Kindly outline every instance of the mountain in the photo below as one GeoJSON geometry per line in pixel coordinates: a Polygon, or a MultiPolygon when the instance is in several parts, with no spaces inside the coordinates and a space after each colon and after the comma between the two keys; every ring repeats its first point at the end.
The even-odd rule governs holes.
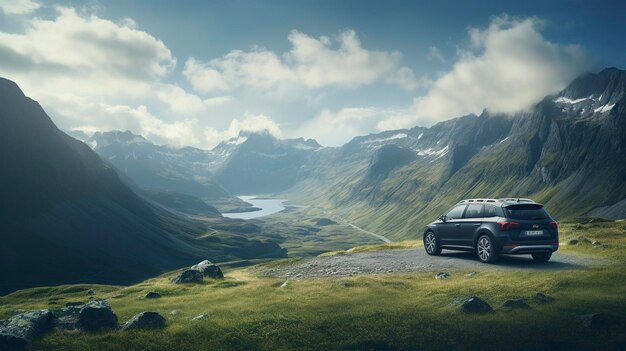
{"type": "Polygon", "coordinates": [[[259,133],[241,133],[238,138],[234,138],[221,143],[211,151],[214,156],[216,180],[232,193],[239,194],[254,194],[278,192],[289,188],[294,185],[301,175],[300,170],[310,156],[322,148],[315,140],[301,138],[280,140],[265,132],[259,133]]]}
{"type": "MultiPolygon", "coordinates": [[[[207,231],[207,223],[180,217],[146,201],[131,190],[120,178],[114,169],[83,143],[67,135],[58,129],[37,102],[25,96],[14,82],[0,78],[0,161],[3,169],[0,178],[0,294],[27,287],[71,283],[94,283],[123,284],[133,282],[209,258],[216,261],[285,256],[285,250],[280,247],[275,239],[265,236],[260,229],[253,233],[238,229],[243,221],[228,220],[220,217],[213,218],[210,223],[221,228],[207,231]]],[[[183,205],[193,204],[193,200],[185,198],[177,202],[183,205]]]]}
{"type": "Polygon", "coordinates": [[[358,225],[396,239],[414,238],[420,235],[423,225],[431,221],[460,199],[472,197],[530,197],[545,203],[548,209],[558,218],[591,215],[619,218],[626,217],[624,201],[626,197],[626,71],[610,68],[596,74],[584,74],[555,96],[548,96],[527,111],[509,115],[497,114],[485,111],[478,116],[470,115],[438,123],[430,128],[415,127],[411,129],[390,131],[355,138],[340,148],[326,148],[312,155],[299,173],[305,175],[285,196],[303,203],[314,203],[354,221],[358,225]]]}
{"type": "Polygon", "coordinates": [[[157,190],[166,193],[175,193],[197,197],[209,204],[225,212],[248,205],[232,195],[225,189],[214,181],[211,169],[214,158],[210,152],[192,147],[176,148],[163,145],[155,145],[144,138],[129,131],[112,131],[108,132],[97,132],[85,141],[92,149],[140,188],[146,189],[149,193],[154,194],[157,190]]]}

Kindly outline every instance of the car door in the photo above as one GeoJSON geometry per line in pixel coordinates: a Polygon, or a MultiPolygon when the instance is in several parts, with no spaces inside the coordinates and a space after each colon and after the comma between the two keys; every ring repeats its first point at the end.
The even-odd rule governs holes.
{"type": "Polygon", "coordinates": [[[457,239],[457,244],[462,246],[466,246],[473,247],[474,234],[477,228],[481,225],[483,218],[484,208],[484,204],[475,203],[468,205],[464,212],[462,221],[460,228],[459,235],[457,239]]]}
{"type": "Polygon", "coordinates": [[[438,224],[439,234],[439,238],[441,245],[454,245],[454,243],[459,234],[457,233],[460,229],[463,212],[464,212],[466,205],[462,204],[454,207],[445,215],[445,221],[438,224]]]}

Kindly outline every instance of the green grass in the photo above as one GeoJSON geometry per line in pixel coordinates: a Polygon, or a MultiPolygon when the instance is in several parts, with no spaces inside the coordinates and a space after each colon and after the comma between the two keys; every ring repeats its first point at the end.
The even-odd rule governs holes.
{"type": "MultiPolygon", "coordinates": [[[[169,284],[169,274],[127,287],[81,285],[28,289],[0,298],[0,318],[4,318],[21,309],[48,308],[50,302],[82,301],[87,299],[86,289],[95,289],[98,298],[108,298],[121,323],[140,311],[155,310],[167,317],[167,326],[162,332],[142,331],[127,333],[112,331],[77,334],[53,332],[31,346],[31,350],[221,350],[236,349],[287,350],[291,349],[318,350],[382,350],[389,349],[412,350],[449,350],[453,349],[506,350],[621,350],[626,348],[626,335],[623,331],[626,323],[626,272],[623,268],[626,261],[626,222],[617,222],[579,224],[573,222],[562,224],[563,239],[583,237],[599,241],[607,246],[595,250],[589,243],[562,247],[563,251],[591,255],[611,260],[614,264],[581,270],[543,271],[481,271],[471,277],[462,271],[454,271],[448,280],[434,280],[434,272],[381,275],[290,281],[286,287],[280,288],[285,279],[264,278],[257,276],[258,267],[230,270],[223,281],[209,281],[200,285],[176,286],[169,284]],[[530,302],[532,310],[501,312],[488,315],[468,315],[460,312],[453,300],[476,294],[497,308],[506,298],[523,298],[530,302]],[[592,312],[604,312],[613,316],[618,324],[601,330],[583,328],[573,316],[592,312]],[[540,290],[556,298],[554,303],[539,305],[531,302],[532,295],[540,290]],[[149,301],[141,297],[149,291],[157,291],[164,297],[149,301]],[[189,320],[200,313],[208,313],[209,319],[193,322],[189,320]]],[[[370,249],[390,248],[394,245],[374,245],[370,249]]],[[[289,264],[289,259],[263,265],[289,264]]]]}

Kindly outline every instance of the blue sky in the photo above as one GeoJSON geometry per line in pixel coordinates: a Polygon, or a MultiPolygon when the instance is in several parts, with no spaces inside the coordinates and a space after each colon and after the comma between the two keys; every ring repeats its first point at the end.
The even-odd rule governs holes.
{"type": "Polygon", "coordinates": [[[41,3],[34,0],[0,1],[0,75],[17,81],[29,95],[39,100],[58,125],[65,129],[95,130],[128,129],[161,143],[207,147],[244,130],[266,129],[280,137],[310,136],[327,145],[340,145],[356,135],[387,129],[426,125],[468,113],[478,113],[484,108],[507,113],[526,108],[542,96],[556,91],[580,73],[613,65],[624,69],[626,22],[621,14],[626,13],[626,3],[618,1],[187,1],[183,2],[149,1],[65,1],[41,3]]]}

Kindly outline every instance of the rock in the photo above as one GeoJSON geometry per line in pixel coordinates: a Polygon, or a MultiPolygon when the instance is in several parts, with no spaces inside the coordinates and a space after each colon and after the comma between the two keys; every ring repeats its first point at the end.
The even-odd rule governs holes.
{"type": "Polygon", "coordinates": [[[316,223],[317,226],[323,226],[334,225],[338,223],[332,220],[327,218],[321,218],[317,220],[316,223]]]}
{"type": "Polygon", "coordinates": [[[279,288],[283,288],[287,287],[288,283],[288,280],[286,281],[281,285],[280,286],[279,288]]]}
{"type": "Polygon", "coordinates": [[[508,299],[503,302],[503,303],[500,307],[500,308],[505,309],[510,309],[508,310],[515,309],[528,309],[531,307],[522,299],[508,299]]]}
{"type": "Polygon", "coordinates": [[[196,321],[201,320],[208,319],[208,314],[204,313],[206,314],[200,314],[192,318],[191,321],[196,321]]]}
{"type": "Polygon", "coordinates": [[[169,312],[171,313],[169,314],[173,315],[177,315],[179,312],[179,311],[175,309],[169,312]]]}
{"type": "Polygon", "coordinates": [[[350,281],[347,281],[344,280],[337,282],[337,286],[338,285],[342,287],[350,287],[354,286],[354,283],[350,281]]]}
{"type": "Polygon", "coordinates": [[[446,279],[450,277],[452,275],[448,272],[439,272],[441,273],[437,273],[435,277],[437,279],[446,279]]]}
{"type": "Polygon", "coordinates": [[[193,269],[187,269],[181,273],[171,281],[173,285],[174,284],[197,283],[201,283],[203,280],[203,275],[200,271],[193,269]]]}
{"type": "Polygon", "coordinates": [[[466,313],[480,314],[485,313],[493,313],[493,308],[489,304],[478,297],[474,296],[466,299],[461,305],[461,310],[466,313]]]}
{"type": "Polygon", "coordinates": [[[554,298],[541,292],[538,292],[534,295],[533,300],[534,302],[538,304],[542,304],[549,303],[555,300],[554,298]]]}
{"type": "Polygon", "coordinates": [[[95,292],[91,289],[87,291],[87,295],[95,295],[95,292]]]}
{"type": "Polygon", "coordinates": [[[207,260],[205,260],[191,267],[190,269],[199,271],[205,277],[216,279],[220,279],[224,278],[223,273],[220,268],[216,265],[207,260]]]}
{"type": "Polygon", "coordinates": [[[470,272],[468,273],[464,276],[470,277],[474,276],[479,273],[476,272],[470,272]]]}
{"type": "Polygon", "coordinates": [[[110,306],[106,300],[98,300],[79,305],[73,305],[63,308],[50,310],[54,317],[54,325],[61,330],[83,330],[92,331],[104,328],[112,328],[117,327],[117,317],[113,312],[110,306]]]}
{"type": "Polygon", "coordinates": [[[571,239],[569,240],[568,240],[566,244],[569,245],[577,245],[579,241],[576,239],[571,239]]]}
{"type": "Polygon", "coordinates": [[[161,296],[160,294],[156,292],[150,291],[145,296],[146,299],[153,299],[160,298],[161,296]]]}
{"type": "Polygon", "coordinates": [[[85,304],[86,303],[82,302],[71,301],[69,302],[68,302],[64,305],[67,307],[77,306],[81,306],[85,304]]]}
{"type": "Polygon", "coordinates": [[[604,248],[605,246],[605,245],[596,240],[594,240],[593,242],[592,240],[592,244],[591,242],[593,248],[604,248]]]}
{"type": "Polygon", "coordinates": [[[166,321],[164,317],[157,312],[147,311],[149,312],[142,312],[136,315],[126,322],[121,328],[122,331],[142,329],[159,329],[164,327],[166,321]]]}
{"type": "Polygon", "coordinates": [[[603,313],[591,313],[593,314],[578,315],[574,318],[579,321],[584,327],[591,328],[603,328],[608,327],[614,324],[614,320],[609,316],[603,313]]]}
{"type": "Polygon", "coordinates": [[[100,300],[96,301],[91,301],[87,303],[80,308],[78,322],[81,329],[92,331],[93,330],[98,330],[104,328],[112,328],[117,326],[117,317],[113,312],[109,304],[106,300],[100,300]]]}
{"type": "Polygon", "coordinates": [[[0,321],[0,350],[19,350],[23,349],[31,342],[41,336],[52,328],[53,314],[48,310],[38,310],[25,312],[14,316],[4,321],[0,321]]]}

